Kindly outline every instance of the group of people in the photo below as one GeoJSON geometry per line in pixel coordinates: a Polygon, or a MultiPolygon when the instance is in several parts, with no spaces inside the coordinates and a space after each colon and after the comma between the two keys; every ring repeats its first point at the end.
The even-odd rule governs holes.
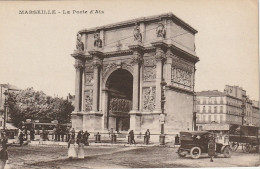
{"type": "MultiPolygon", "coordinates": [[[[134,131],[132,130],[130,130],[129,133],[128,137],[129,135],[129,144],[136,144],[134,137],[134,131]]],[[[148,146],[150,138],[150,132],[148,128],[147,131],[145,133],[144,140],[145,144],[147,144],[148,146]]]]}
{"type": "Polygon", "coordinates": [[[88,133],[88,131],[83,132],[83,130],[80,130],[78,133],[76,138],[75,139],[75,135],[72,135],[68,143],[68,155],[69,159],[75,158],[84,159],[84,145],[88,146],[89,144],[88,139],[90,135],[90,133],[88,133]],[[76,144],[78,144],[78,149],[76,149],[76,144]]]}

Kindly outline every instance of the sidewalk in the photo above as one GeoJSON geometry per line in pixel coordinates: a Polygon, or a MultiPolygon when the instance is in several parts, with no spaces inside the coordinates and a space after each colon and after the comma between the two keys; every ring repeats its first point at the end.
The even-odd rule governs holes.
{"type": "MultiPolygon", "coordinates": [[[[117,142],[115,143],[111,143],[110,140],[104,140],[100,142],[102,143],[95,143],[95,140],[88,140],[90,141],[89,144],[91,146],[120,146],[137,147],[145,147],[162,146],[158,143],[151,143],[147,145],[142,142],[139,141],[141,140],[136,140],[136,144],[128,144],[126,140],[117,140],[117,142]]],[[[68,146],[68,144],[67,142],[49,141],[32,141],[27,145],[34,146],[48,146],[52,145],[53,146],[68,146]]]]}

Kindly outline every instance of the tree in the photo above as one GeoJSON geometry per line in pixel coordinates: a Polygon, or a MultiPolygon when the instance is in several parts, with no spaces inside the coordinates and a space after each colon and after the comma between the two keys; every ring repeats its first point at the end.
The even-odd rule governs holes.
{"type": "Polygon", "coordinates": [[[18,126],[21,122],[27,120],[25,119],[39,120],[42,122],[49,122],[53,120],[57,120],[61,123],[68,123],[70,120],[70,114],[73,110],[74,109],[70,102],[61,98],[53,98],[49,96],[47,96],[44,92],[40,91],[36,91],[32,88],[27,88],[27,89],[17,92],[15,92],[9,93],[9,100],[8,98],[9,106],[9,114],[12,124],[13,122],[15,126],[18,126]]]}

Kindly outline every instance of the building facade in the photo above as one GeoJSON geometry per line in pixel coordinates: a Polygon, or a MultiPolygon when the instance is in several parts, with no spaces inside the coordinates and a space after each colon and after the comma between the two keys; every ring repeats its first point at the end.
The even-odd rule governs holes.
{"type": "Polygon", "coordinates": [[[203,130],[203,126],[206,124],[214,123],[234,125],[250,125],[259,126],[259,123],[256,123],[257,119],[259,121],[259,107],[255,107],[254,111],[253,108],[252,100],[250,100],[248,95],[246,97],[246,91],[240,87],[236,86],[232,86],[226,85],[223,93],[217,90],[207,91],[198,92],[196,98],[197,102],[197,106],[196,124],[199,130],[203,130]],[[258,112],[257,113],[257,108],[258,108],[258,112]]]}
{"type": "Polygon", "coordinates": [[[192,130],[193,126],[194,99],[195,69],[195,65],[199,60],[195,52],[195,38],[196,30],[171,13],[161,15],[141,18],[81,31],[77,35],[76,49],[72,55],[75,59],[76,79],[75,106],[75,110],[72,114],[72,126],[77,130],[86,130],[94,132],[106,132],[112,128],[119,133],[123,133],[131,129],[138,133],[143,133],[148,129],[154,134],[160,134],[163,125],[163,130],[165,134],[176,133],[182,130],[192,130]],[[164,105],[164,98],[166,101],[164,105]]]}
{"type": "MultiPolygon", "coordinates": [[[[0,129],[2,128],[4,123],[4,119],[5,107],[4,108],[6,96],[4,94],[5,91],[9,93],[12,92],[16,92],[20,91],[20,89],[13,85],[9,84],[0,84],[0,129]]],[[[8,116],[7,119],[8,121],[8,116]]]]}
{"type": "Polygon", "coordinates": [[[260,116],[259,105],[259,101],[252,100],[252,125],[260,127],[260,116]]]}

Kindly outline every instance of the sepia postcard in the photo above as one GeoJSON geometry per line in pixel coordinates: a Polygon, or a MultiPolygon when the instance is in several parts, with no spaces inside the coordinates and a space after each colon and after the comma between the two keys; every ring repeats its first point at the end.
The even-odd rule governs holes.
{"type": "Polygon", "coordinates": [[[255,0],[142,0],[110,0],[58,1],[0,1],[0,130],[0,168],[46,168],[65,169],[88,168],[200,168],[259,167],[260,163],[259,147],[260,141],[259,82],[259,2],[255,0]]]}

